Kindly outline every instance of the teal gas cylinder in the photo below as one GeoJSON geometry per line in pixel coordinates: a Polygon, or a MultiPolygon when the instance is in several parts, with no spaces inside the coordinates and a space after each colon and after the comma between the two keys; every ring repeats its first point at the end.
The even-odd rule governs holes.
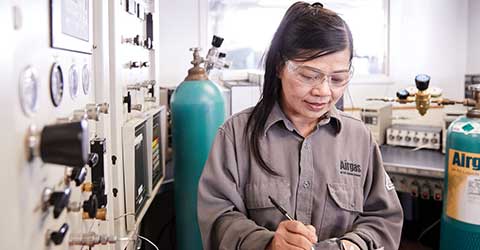
{"type": "Polygon", "coordinates": [[[445,178],[443,211],[441,221],[441,227],[440,250],[469,250],[480,249],[480,110],[478,96],[476,92],[477,106],[468,112],[466,116],[459,117],[449,126],[447,134],[445,165],[445,178]]]}
{"type": "Polygon", "coordinates": [[[172,133],[173,159],[175,175],[174,183],[177,249],[182,250],[188,250],[203,249],[197,219],[197,198],[198,182],[215,136],[218,129],[225,120],[224,100],[220,88],[208,79],[203,68],[199,67],[201,60],[198,54],[198,50],[194,50],[194,67],[190,69],[187,78],[176,89],[171,98],[172,133]]]}

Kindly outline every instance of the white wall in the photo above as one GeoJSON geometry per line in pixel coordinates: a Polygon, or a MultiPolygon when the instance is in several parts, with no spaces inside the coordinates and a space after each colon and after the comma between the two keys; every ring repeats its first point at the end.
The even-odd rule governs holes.
{"type": "Polygon", "coordinates": [[[467,74],[480,74],[480,1],[476,0],[469,0],[469,16],[468,41],[467,66],[467,74]]]}
{"type": "Polygon", "coordinates": [[[193,66],[189,63],[193,58],[189,48],[194,47],[202,47],[202,51],[201,55],[204,56],[206,52],[205,44],[206,40],[206,12],[208,5],[208,0],[159,0],[159,37],[154,38],[159,40],[160,60],[159,66],[160,70],[160,86],[177,86],[187,75],[187,70],[193,66]]]}
{"type": "MultiPolygon", "coordinates": [[[[395,96],[396,91],[406,86],[414,85],[414,78],[416,74],[425,73],[431,76],[431,86],[437,86],[443,89],[444,97],[458,99],[463,98],[463,85],[466,69],[467,47],[468,7],[468,0],[425,0],[421,1],[409,0],[396,1],[391,0],[390,7],[390,77],[394,84],[371,84],[351,85],[350,90],[356,107],[365,102],[365,98],[370,97],[395,96]]],[[[347,97],[347,107],[349,102],[347,97]]]]}
{"type": "MultiPolygon", "coordinates": [[[[467,18],[469,13],[472,17],[478,12],[480,1],[472,0],[391,0],[390,7],[390,83],[373,83],[351,84],[350,91],[356,107],[365,101],[366,97],[373,97],[394,96],[397,90],[406,86],[414,85],[414,78],[417,74],[424,73],[429,74],[432,78],[431,84],[443,88],[445,98],[463,98],[463,84],[467,66],[467,42],[468,22],[477,22],[471,28],[479,26],[478,17],[467,18]],[[477,7],[469,9],[469,3],[477,7]]],[[[180,0],[174,1],[160,0],[160,45],[162,62],[160,63],[161,85],[176,85],[183,80],[190,65],[191,55],[187,48],[203,44],[203,50],[208,49],[205,33],[206,29],[206,16],[208,5],[208,0],[180,0]]],[[[470,44],[480,44],[479,32],[470,32],[476,35],[475,39],[470,38],[470,44]]],[[[480,56],[476,56],[469,61],[469,65],[479,65],[480,56]]],[[[351,103],[346,97],[346,107],[351,103]]]]}

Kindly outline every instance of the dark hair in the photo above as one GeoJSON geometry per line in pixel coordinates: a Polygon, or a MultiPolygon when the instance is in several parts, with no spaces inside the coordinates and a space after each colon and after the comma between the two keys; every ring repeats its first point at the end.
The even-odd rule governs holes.
{"type": "Polygon", "coordinates": [[[265,58],[264,63],[265,71],[263,91],[261,98],[254,108],[248,120],[245,131],[247,135],[247,144],[256,161],[264,170],[273,175],[279,176],[270,165],[269,167],[262,157],[259,146],[259,141],[264,131],[266,121],[276,101],[280,100],[281,92],[281,81],[278,76],[278,72],[284,65],[286,60],[308,61],[321,56],[330,54],[341,51],[347,48],[350,50],[350,62],[353,56],[353,41],[351,32],[345,21],[334,12],[325,8],[319,3],[310,4],[303,2],[295,2],[287,11],[275,33],[265,58]]]}

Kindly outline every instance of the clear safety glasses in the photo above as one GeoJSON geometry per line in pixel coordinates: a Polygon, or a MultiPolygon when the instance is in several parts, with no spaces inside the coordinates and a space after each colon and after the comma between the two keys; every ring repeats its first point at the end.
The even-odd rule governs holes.
{"type": "Polygon", "coordinates": [[[313,87],[314,86],[323,83],[326,79],[331,89],[342,87],[346,85],[351,79],[353,75],[353,66],[350,66],[349,70],[341,71],[330,73],[325,72],[319,69],[299,64],[298,64],[289,60],[286,63],[287,68],[294,76],[297,80],[305,85],[313,87]]]}

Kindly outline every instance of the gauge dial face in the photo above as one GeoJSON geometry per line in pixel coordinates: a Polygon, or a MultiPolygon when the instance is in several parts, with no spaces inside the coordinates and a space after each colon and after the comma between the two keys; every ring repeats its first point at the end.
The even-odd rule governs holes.
{"type": "Polygon", "coordinates": [[[74,99],[76,98],[78,94],[79,80],[78,71],[76,65],[72,65],[70,68],[69,73],[69,83],[70,95],[72,99],[74,99]]]}
{"type": "Polygon", "coordinates": [[[57,107],[59,106],[63,98],[64,86],[63,72],[61,67],[59,64],[55,63],[52,67],[51,71],[50,80],[50,89],[51,99],[54,106],[57,107]]]}
{"type": "Polygon", "coordinates": [[[90,87],[90,72],[89,68],[87,64],[86,63],[83,67],[82,72],[82,83],[83,91],[85,95],[88,95],[90,87]]]}
{"type": "Polygon", "coordinates": [[[34,114],[37,110],[38,106],[38,100],[39,80],[36,71],[33,67],[29,66],[23,70],[20,76],[19,83],[19,90],[21,106],[23,111],[25,115],[30,116],[34,114]]]}

